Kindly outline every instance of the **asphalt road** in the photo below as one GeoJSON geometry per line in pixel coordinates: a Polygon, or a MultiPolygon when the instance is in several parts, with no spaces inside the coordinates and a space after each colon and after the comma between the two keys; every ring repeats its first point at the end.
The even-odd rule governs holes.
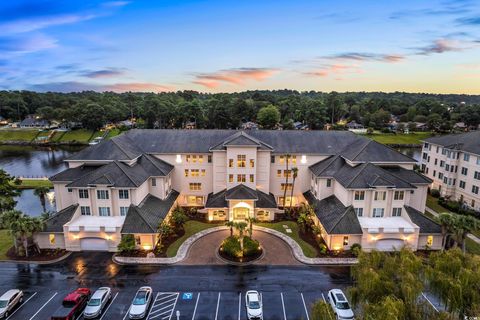
{"type": "Polygon", "coordinates": [[[103,314],[101,319],[126,320],[130,303],[137,289],[141,286],[150,285],[154,291],[154,298],[148,319],[176,319],[175,312],[180,311],[180,319],[205,320],[232,319],[246,319],[244,303],[244,295],[247,290],[257,290],[262,294],[264,307],[264,319],[280,320],[309,319],[310,305],[315,301],[322,298],[331,288],[344,288],[350,284],[349,267],[270,266],[248,266],[244,267],[222,266],[118,266],[111,261],[111,254],[103,253],[76,253],[60,264],[45,266],[4,263],[0,264],[0,294],[11,288],[18,288],[25,291],[24,303],[8,318],[22,320],[47,319],[57,309],[65,295],[78,287],[88,287],[94,290],[101,286],[110,286],[113,291],[113,299],[103,314]]]}

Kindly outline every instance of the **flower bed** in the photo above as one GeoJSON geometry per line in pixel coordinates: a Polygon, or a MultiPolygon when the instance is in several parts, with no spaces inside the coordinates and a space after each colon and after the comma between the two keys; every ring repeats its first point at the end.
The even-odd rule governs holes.
{"type": "Polygon", "coordinates": [[[234,262],[250,262],[259,258],[262,254],[263,250],[258,241],[251,238],[247,236],[244,237],[243,253],[241,249],[240,240],[238,236],[230,236],[223,241],[219,249],[219,253],[221,257],[227,260],[234,262]]]}
{"type": "Polygon", "coordinates": [[[67,254],[67,251],[63,249],[41,249],[39,253],[37,252],[29,255],[29,257],[23,256],[18,256],[15,251],[15,247],[12,247],[8,250],[7,255],[8,259],[18,261],[49,261],[58,259],[67,254]]]}

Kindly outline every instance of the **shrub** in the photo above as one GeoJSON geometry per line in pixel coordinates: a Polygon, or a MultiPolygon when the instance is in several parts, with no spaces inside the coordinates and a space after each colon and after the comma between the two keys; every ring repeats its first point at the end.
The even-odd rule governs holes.
{"type": "Polygon", "coordinates": [[[362,249],[362,246],[358,243],[354,243],[350,248],[350,249],[352,253],[355,257],[359,257],[358,256],[360,253],[362,249]]]}
{"type": "Polygon", "coordinates": [[[120,254],[121,253],[125,253],[130,252],[136,249],[136,247],[134,235],[130,234],[125,234],[127,235],[123,235],[119,244],[117,248],[120,254]]]}
{"type": "Polygon", "coordinates": [[[235,258],[241,257],[241,253],[240,244],[238,237],[234,236],[225,239],[222,244],[221,248],[224,254],[229,256],[232,257],[237,257],[235,258]]]}
{"type": "Polygon", "coordinates": [[[177,230],[178,229],[183,229],[183,227],[185,223],[188,219],[187,215],[185,213],[184,209],[178,206],[172,211],[171,216],[171,221],[177,230]]]}
{"type": "Polygon", "coordinates": [[[254,240],[249,237],[244,237],[244,256],[253,256],[257,254],[258,254],[261,249],[260,248],[259,242],[256,240],[254,240]]]}
{"type": "Polygon", "coordinates": [[[326,245],[327,244],[321,243],[319,246],[319,250],[321,254],[327,254],[328,249],[326,245]]]}
{"type": "Polygon", "coordinates": [[[440,196],[440,191],[437,189],[431,189],[430,192],[431,196],[437,198],[441,197],[440,196]]]}

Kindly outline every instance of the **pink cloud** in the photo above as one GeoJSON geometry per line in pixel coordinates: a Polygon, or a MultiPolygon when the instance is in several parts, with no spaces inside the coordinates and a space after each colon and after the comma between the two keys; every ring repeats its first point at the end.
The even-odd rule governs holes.
{"type": "Polygon", "coordinates": [[[464,46],[463,48],[460,42],[459,44],[459,41],[448,39],[437,39],[430,45],[423,47],[417,49],[419,50],[418,54],[423,55],[427,55],[435,53],[441,53],[458,51],[462,51],[466,49],[464,46]]]}
{"type": "Polygon", "coordinates": [[[354,73],[356,74],[364,72],[359,66],[354,64],[350,65],[346,64],[334,63],[335,64],[326,65],[319,69],[303,73],[306,75],[318,77],[326,77],[332,75],[336,75],[336,80],[341,80],[342,78],[338,76],[341,75],[354,73]]]}
{"type": "Polygon", "coordinates": [[[228,83],[238,85],[244,85],[245,82],[251,80],[259,81],[263,81],[270,77],[278,71],[277,69],[257,68],[240,68],[236,69],[221,70],[213,73],[208,73],[196,74],[196,79],[193,83],[199,84],[208,88],[215,88],[221,85],[221,83],[228,83]]]}
{"type": "Polygon", "coordinates": [[[164,92],[173,91],[173,88],[168,86],[152,83],[119,83],[115,84],[102,86],[103,91],[126,92],[164,92]]]}

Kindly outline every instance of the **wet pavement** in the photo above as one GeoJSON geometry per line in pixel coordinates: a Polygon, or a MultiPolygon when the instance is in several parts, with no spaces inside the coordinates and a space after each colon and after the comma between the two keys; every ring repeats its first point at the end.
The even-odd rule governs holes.
{"type": "Polygon", "coordinates": [[[244,294],[248,290],[257,290],[262,294],[264,305],[264,319],[280,320],[309,319],[310,304],[323,297],[331,288],[345,288],[350,284],[349,267],[274,266],[254,265],[244,267],[224,266],[118,266],[111,261],[111,254],[87,252],[73,254],[63,262],[49,266],[6,263],[0,264],[0,294],[11,288],[20,288],[26,293],[24,303],[8,318],[25,320],[48,319],[58,307],[66,294],[80,286],[95,289],[101,286],[110,286],[113,291],[113,298],[100,319],[126,319],[130,303],[137,289],[141,286],[150,285],[154,291],[153,300],[147,319],[176,319],[175,312],[180,310],[180,319],[204,320],[225,319],[246,319],[244,294]]]}

